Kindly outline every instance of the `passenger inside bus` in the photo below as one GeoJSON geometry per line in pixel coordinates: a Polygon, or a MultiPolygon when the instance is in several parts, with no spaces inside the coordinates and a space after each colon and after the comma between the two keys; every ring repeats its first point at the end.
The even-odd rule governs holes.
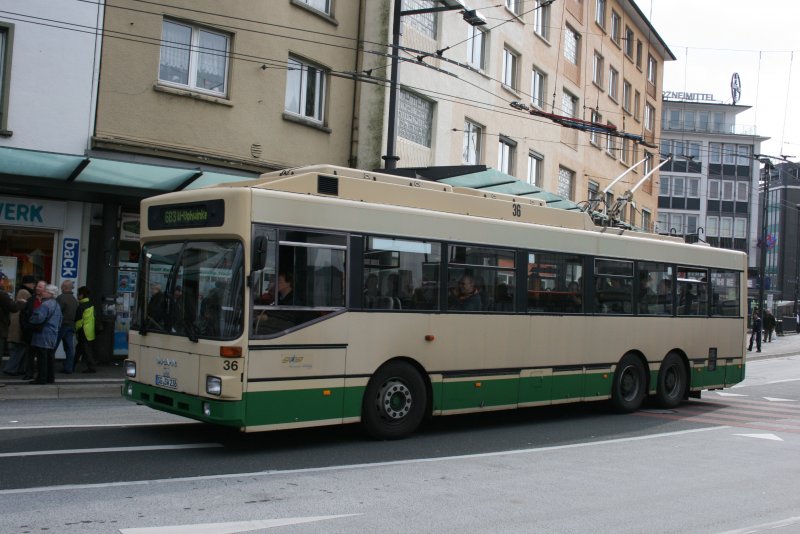
{"type": "Polygon", "coordinates": [[[449,301],[449,309],[467,311],[482,311],[482,305],[481,296],[475,284],[475,280],[471,274],[464,273],[458,281],[456,287],[451,290],[449,301]]]}

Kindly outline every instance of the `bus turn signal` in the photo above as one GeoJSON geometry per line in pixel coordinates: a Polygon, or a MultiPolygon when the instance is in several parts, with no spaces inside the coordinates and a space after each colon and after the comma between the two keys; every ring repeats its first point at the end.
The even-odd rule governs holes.
{"type": "Polygon", "coordinates": [[[242,358],[242,348],[239,346],[220,346],[220,356],[224,358],[242,358]]]}

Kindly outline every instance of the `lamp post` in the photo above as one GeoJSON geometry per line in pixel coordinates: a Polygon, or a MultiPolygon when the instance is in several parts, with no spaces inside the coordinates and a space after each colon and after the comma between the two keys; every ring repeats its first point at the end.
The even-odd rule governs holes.
{"type": "Polygon", "coordinates": [[[390,80],[389,110],[387,136],[386,155],[382,156],[386,170],[396,169],[399,158],[396,153],[396,132],[399,56],[399,47],[401,31],[401,17],[406,16],[457,10],[462,10],[466,22],[473,26],[486,25],[486,21],[476,10],[466,10],[461,0],[438,0],[440,6],[436,7],[408,10],[402,10],[402,0],[394,0],[393,9],[392,40],[390,80]]]}
{"type": "Polygon", "coordinates": [[[761,317],[761,323],[763,327],[765,300],[766,264],[767,252],[768,220],[768,201],[770,178],[770,172],[773,167],[771,161],[767,158],[761,158],[759,161],[764,164],[764,182],[762,196],[762,216],[761,239],[761,244],[759,264],[759,275],[760,279],[759,286],[759,290],[758,305],[761,317]]]}
{"type": "MultiPolygon", "coordinates": [[[[797,239],[795,253],[795,277],[794,300],[793,313],[796,320],[798,312],[798,300],[800,297],[800,204],[796,204],[796,227],[797,239]]],[[[797,325],[797,329],[800,330],[800,325],[797,325]]]]}

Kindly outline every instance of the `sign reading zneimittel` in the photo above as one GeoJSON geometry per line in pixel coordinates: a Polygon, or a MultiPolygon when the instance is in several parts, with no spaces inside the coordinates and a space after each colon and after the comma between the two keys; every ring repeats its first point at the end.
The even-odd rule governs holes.
{"type": "Polygon", "coordinates": [[[662,96],[664,100],[673,100],[696,101],[715,102],[713,94],[667,91],[663,91],[662,96]]]}
{"type": "Polygon", "coordinates": [[[62,202],[12,197],[0,197],[0,225],[6,225],[48,228],[64,228],[66,217],[66,203],[62,202]]]}

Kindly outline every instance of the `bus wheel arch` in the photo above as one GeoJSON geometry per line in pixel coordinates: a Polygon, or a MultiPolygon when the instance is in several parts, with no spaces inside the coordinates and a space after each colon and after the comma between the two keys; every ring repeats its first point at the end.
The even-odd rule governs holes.
{"type": "Polygon", "coordinates": [[[387,440],[404,438],[414,432],[430,413],[432,390],[427,374],[417,362],[409,358],[399,357],[387,361],[374,372],[367,385],[362,402],[362,424],[367,433],[374,438],[387,440]]]}
{"type": "Polygon", "coordinates": [[[658,405],[663,408],[673,408],[679,405],[682,401],[686,399],[690,388],[689,379],[690,375],[689,370],[688,360],[685,354],[679,350],[672,350],[663,359],[660,366],[657,379],[655,399],[658,405]]]}
{"type": "Polygon", "coordinates": [[[620,413],[632,413],[640,408],[647,394],[648,388],[648,366],[643,354],[637,351],[629,351],[622,357],[616,367],[613,378],[611,400],[613,408],[620,413]]]}

